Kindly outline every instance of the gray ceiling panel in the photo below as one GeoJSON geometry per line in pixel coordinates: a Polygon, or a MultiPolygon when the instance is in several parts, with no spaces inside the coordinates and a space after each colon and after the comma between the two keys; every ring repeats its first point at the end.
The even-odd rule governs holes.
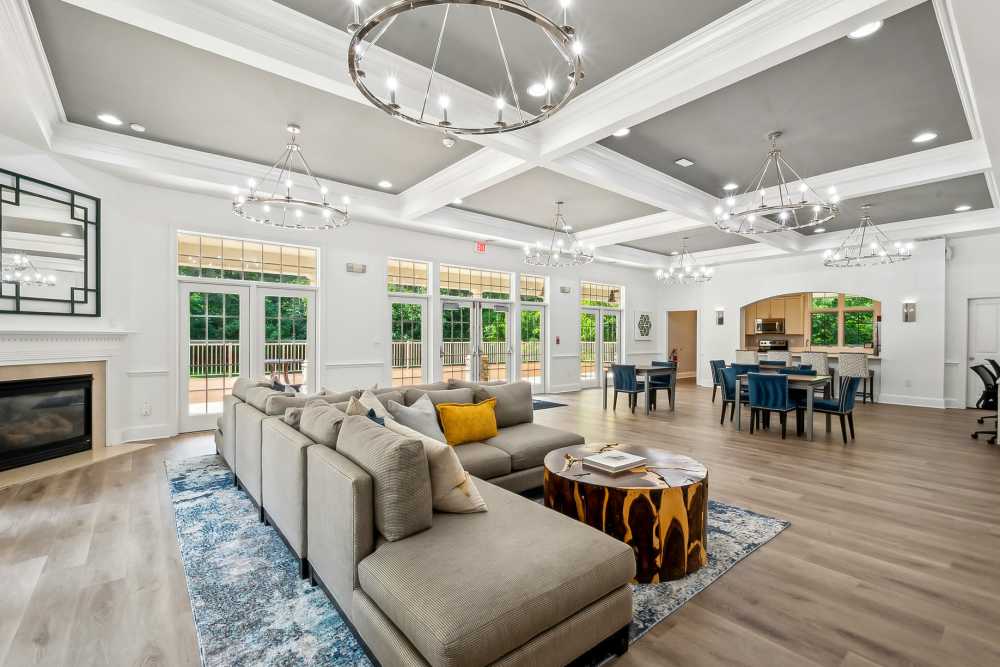
{"type": "Polygon", "coordinates": [[[881,30],[862,40],[843,38],[634,127],[628,137],[606,139],[600,143],[718,197],[724,184],[733,181],[743,187],[764,159],[767,148],[766,135],[773,130],[785,131],[781,143],[787,160],[804,178],[969,139],[971,135],[932,6],[928,1],[886,20],[881,30]],[[914,144],[911,138],[927,129],[938,133],[938,140],[927,144],[914,144]],[[696,162],[686,169],[674,163],[683,156],[696,162]]]}
{"type": "Polygon", "coordinates": [[[303,126],[301,140],[311,167],[317,174],[351,184],[373,188],[383,178],[393,183],[392,193],[401,191],[476,151],[476,145],[460,141],[451,151],[442,147],[440,133],[404,124],[371,107],[336,96],[54,0],[31,0],[31,6],[69,121],[108,130],[95,116],[108,111],[125,121],[124,133],[130,121],[146,125],[148,139],[270,165],[279,155],[288,137],[283,129],[289,120],[303,126]]]}
{"type": "Polygon", "coordinates": [[[674,252],[679,252],[686,237],[689,252],[695,253],[731,247],[754,244],[754,241],[737,235],[725,233],[711,225],[700,228],[668,234],[623,244],[624,246],[669,256],[674,252]]]}

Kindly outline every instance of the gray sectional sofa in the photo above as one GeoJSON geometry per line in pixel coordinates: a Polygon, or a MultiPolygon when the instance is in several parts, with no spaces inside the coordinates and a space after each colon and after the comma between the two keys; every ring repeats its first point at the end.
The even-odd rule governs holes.
{"type": "MultiPolygon", "coordinates": [[[[265,387],[242,385],[225,407],[216,441],[240,484],[260,507],[262,517],[277,529],[302,563],[302,573],[323,586],[382,665],[563,665],[602,642],[618,653],[626,651],[632,599],[629,581],[634,575],[634,555],[628,546],[515,493],[542,485],[544,456],[555,448],[583,443],[583,436],[534,424],[530,387],[514,385],[499,387],[452,382],[376,392],[383,405],[393,400],[410,406],[426,392],[433,402],[471,402],[497,394],[498,435],[483,442],[460,445],[454,450],[489,507],[485,513],[453,514],[435,512],[429,529],[397,541],[389,541],[376,530],[374,484],[371,475],[341,451],[340,443],[314,441],[281,418],[288,407],[304,406],[306,398],[286,396],[265,387]]],[[[360,390],[321,397],[338,407],[360,390]]]]}

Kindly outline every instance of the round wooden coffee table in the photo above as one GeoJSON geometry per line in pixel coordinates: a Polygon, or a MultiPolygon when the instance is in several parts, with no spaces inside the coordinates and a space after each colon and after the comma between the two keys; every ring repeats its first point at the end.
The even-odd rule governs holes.
{"type": "Polygon", "coordinates": [[[635,583],[651,583],[679,579],[697,570],[707,563],[707,530],[708,474],[705,466],[689,457],[650,447],[639,446],[590,444],[563,448],[551,452],[545,457],[544,486],[545,505],[595,528],[630,545],[635,553],[637,570],[635,583]],[[645,464],[626,472],[611,474],[583,465],[582,459],[609,447],[647,458],[645,464]]]}

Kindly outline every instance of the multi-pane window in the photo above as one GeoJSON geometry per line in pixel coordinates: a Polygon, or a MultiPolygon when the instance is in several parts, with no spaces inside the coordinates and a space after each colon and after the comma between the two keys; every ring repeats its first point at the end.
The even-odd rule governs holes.
{"type": "Polygon", "coordinates": [[[390,258],[387,265],[387,288],[390,293],[427,294],[429,287],[429,263],[423,262],[390,258]]]}
{"type": "Polygon", "coordinates": [[[812,293],[810,301],[810,340],[812,345],[822,347],[845,346],[864,346],[874,342],[874,327],[880,307],[879,303],[870,298],[847,294],[829,293],[812,293]]]}
{"type": "Polygon", "coordinates": [[[440,294],[444,296],[507,300],[511,298],[511,274],[506,272],[494,271],[448,265],[440,265],[440,294]]]}
{"type": "Polygon", "coordinates": [[[240,340],[240,294],[227,294],[208,292],[192,292],[189,297],[189,363],[188,402],[190,414],[207,414],[220,411],[224,395],[231,393],[233,385],[240,374],[239,344],[240,340]]]}
{"type": "Polygon", "coordinates": [[[581,305],[610,308],[621,308],[622,291],[620,286],[609,285],[585,281],[581,282],[581,305]]]}
{"type": "Polygon", "coordinates": [[[392,302],[391,307],[392,364],[392,386],[414,385],[423,383],[423,315],[424,303],[392,302]]]}
{"type": "Polygon", "coordinates": [[[305,285],[317,285],[317,251],[312,248],[275,244],[201,234],[177,233],[178,274],[183,276],[305,285]]]}
{"type": "Polygon", "coordinates": [[[526,274],[521,274],[519,281],[519,293],[521,302],[532,303],[543,303],[545,300],[545,277],[541,276],[526,274]]]}

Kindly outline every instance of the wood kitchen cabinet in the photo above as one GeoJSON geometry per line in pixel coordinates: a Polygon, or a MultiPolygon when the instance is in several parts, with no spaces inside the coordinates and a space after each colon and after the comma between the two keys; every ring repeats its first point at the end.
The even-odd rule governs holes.
{"type": "Polygon", "coordinates": [[[770,301],[766,300],[764,301],[760,301],[755,304],[756,310],[756,319],[771,319],[770,306],[770,301]]]}
{"type": "Polygon", "coordinates": [[[793,297],[786,297],[784,300],[785,316],[785,333],[788,335],[805,335],[803,298],[800,294],[793,297]]]}
{"type": "Polygon", "coordinates": [[[786,315],[785,298],[778,298],[769,300],[770,316],[771,319],[785,319],[786,315]]]}
{"type": "Polygon", "coordinates": [[[756,315],[756,304],[752,304],[744,307],[744,315],[745,335],[752,335],[756,333],[755,323],[756,315]]]}

